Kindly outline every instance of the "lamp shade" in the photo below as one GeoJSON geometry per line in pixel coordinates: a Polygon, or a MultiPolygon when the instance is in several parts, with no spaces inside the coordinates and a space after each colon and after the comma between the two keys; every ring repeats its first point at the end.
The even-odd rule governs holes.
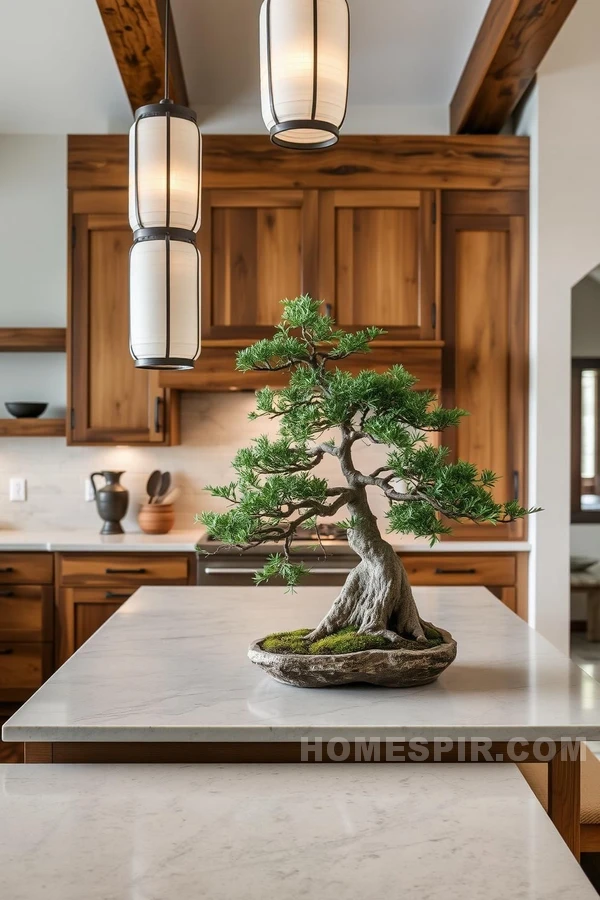
{"type": "Polygon", "coordinates": [[[134,123],[130,131],[130,164],[129,217],[133,232],[143,228],[179,228],[194,232],[200,227],[201,205],[201,175],[202,143],[194,112],[188,108],[179,106],[165,99],[161,103],[144,106],[137,110],[134,123]]]}
{"type": "Polygon", "coordinates": [[[281,146],[302,149],[321,149],[335,144],[339,138],[339,131],[346,114],[349,71],[349,11],[347,0],[264,0],[260,15],[261,65],[261,97],[263,118],[273,142],[281,146]]]}
{"type": "Polygon", "coordinates": [[[166,230],[151,229],[149,233],[141,233],[131,249],[130,262],[130,350],[138,368],[191,369],[200,352],[200,255],[193,241],[186,237],[190,232],[180,232],[176,229],[166,230]]]}

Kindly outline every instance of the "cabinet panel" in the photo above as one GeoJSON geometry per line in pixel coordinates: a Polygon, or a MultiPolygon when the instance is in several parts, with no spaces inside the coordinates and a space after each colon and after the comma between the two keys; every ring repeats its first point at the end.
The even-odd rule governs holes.
{"type": "Polygon", "coordinates": [[[128,586],[116,587],[109,588],[64,588],[60,590],[59,601],[60,640],[57,650],[57,663],[62,664],[94,634],[119,608],[132,594],[137,588],[128,586]]]}
{"type": "Polygon", "coordinates": [[[53,558],[50,553],[2,552],[0,556],[0,585],[5,584],[51,584],[53,580],[53,558]]]}
{"type": "Polygon", "coordinates": [[[109,192],[100,199],[86,197],[91,208],[96,202],[101,212],[81,212],[72,216],[73,241],[69,341],[69,383],[72,414],[68,429],[68,443],[167,443],[170,439],[167,406],[170,398],[158,385],[158,373],[136,369],[129,351],[129,253],[132,237],[126,212],[126,192],[109,192]]]}
{"type": "Polygon", "coordinates": [[[0,646],[0,701],[7,702],[19,702],[28,699],[41,685],[46,678],[50,675],[52,663],[52,645],[41,643],[14,643],[2,642],[0,646]]]}
{"type": "MultiPolygon", "coordinates": [[[[527,378],[526,285],[526,221],[524,215],[464,214],[445,216],[443,225],[444,245],[444,337],[446,342],[443,375],[445,404],[466,409],[471,414],[444,436],[444,442],[451,447],[453,458],[466,459],[480,467],[492,469],[501,477],[493,492],[498,503],[517,498],[524,505],[526,500],[525,459],[527,378]]],[[[503,527],[464,525],[453,526],[456,536],[499,539],[521,537],[525,534],[525,522],[517,522],[503,527]]]]}
{"type": "Polygon", "coordinates": [[[11,585],[0,587],[0,641],[40,641],[53,639],[53,590],[51,586],[37,586],[11,585]]]}
{"type": "Polygon", "coordinates": [[[437,309],[436,302],[436,231],[435,224],[436,196],[434,191],[331,191],[322,193],[320,203],[320,295],[332,304],[337,321],[341,326],[358,327],[377,325],[386,329],[389,338],[404,339],[430,339],[435,337],[437,309]]]}
{"type": "Polygon", "coordinates": [[[202,255],[203,287],[203,336],[208,339],[253,338],[270,334],[281,317],[281,299],[316,290],[317,216],[316,191],[206,191],[203,200],[203,222],[199,238],[202,255]]]}
{"type": "Polygon", "coordinates": [[[450,586],[479,585],[483,586],[514,585],[516,578],[515,556],[487,555],[476,554],[470,555],[463,554],[457,555],[444,553],[438,554],[426,553],[401,557],[411,583],[416,586],[450,586]]]}
{"type": "Polygon", "coordinates": [[[110,586],[116,584],[136,585],[153,584],[187,584],[189,575],[189,559],[185,556],[171,556],[151,553],[142,555],[116,554],[101,554],[94,556],[79,554],[61,555],[59,565],[59,583],[63,585],[103,585],[110,586]]]}

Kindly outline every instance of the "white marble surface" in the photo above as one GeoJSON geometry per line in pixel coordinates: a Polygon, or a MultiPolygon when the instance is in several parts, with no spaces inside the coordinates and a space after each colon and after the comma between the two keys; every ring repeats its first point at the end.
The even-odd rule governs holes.
{"type": "Polygon", "coordinates": [[[316,690],[300,689],[278,684],[246,659],[248,643],[271,632],[315,625],[335,596],[333,588],[300,588],[294,596],[277,587],[219,588],[185,587],[143,587],[3,726],[6,741],[291,741],[309,738],[489,738],[499,740],[573,737],[600,740],[600,686],[483,588],[416,588],[415,594],[422,616],[450,630],[458,642],[458,658],[435,684],[406,690],[354,686],[316,690]]]}
{"type": "Polygon", "coordinates": [[[597,895],[514,765],[397,766],[373,764],[360,766],[142,766],[3,766],[0,770],[0,819],[7,824],[0,848],[3,896],[15,900],[200,900],[262,900],[273,895],[283,900],[318,897],[322,900],[363,900],[375,897],[463,900],[522,898],[529,900],[594,900],[597,895]]]}
{"type": "MultiPolygon", "coordinates": [[[[97,531],[84,530],[72,531],[46,531],[42,533],[19,531],[0,531],[0,551],[95,552],[193,552],[197,543],[205,543],[207,529],[199,527],[185,531],[173,531],[166,535],[148,535],[140,533],[129,533],[113,536],[103,536],[97,531]]],[[[390,535],[387,540],[399,552],[485,553],[496,552],[528,552],[532,547],[526,542],[494,541],[442,541],[432,549],[426,541],[407,538],[403,539],[390,535]]],[[[340,548],[347,552],[347,545],[334,542],[340,548]]]]}

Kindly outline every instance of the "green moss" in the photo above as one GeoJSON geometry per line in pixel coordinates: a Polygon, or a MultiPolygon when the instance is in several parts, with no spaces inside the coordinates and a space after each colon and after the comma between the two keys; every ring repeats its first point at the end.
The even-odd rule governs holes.
{"type": "Polygon", "coordinates": [[[262,642],[262,649],[268,652],[286,654],[308,654],[310,645],[302,638],[310,633],[310,629],[299,629],[295,631],[276,633],[267,636],[262,642]]]}
{"type": "Polygon", "coordinates": [[[339,654],[356,652],[375,649],[393,649],[393,644],[384,637],[366,634],[358,634],[355,628],[349,627],[343,629],[339,632],[312,643],[309,648],[310,654],[318,655],[325,654],[339,654]]]}
{"type": "MultiPolygon", "coordinates": [[[[274,633],[265,638],[261,643],[262,649],[268,652],[274,653],[300,655],[314,655],[343,654],[375,649],[396,649],[398,648],[384,637],[366,634],[359,634],[354,627],[346,627],[338,632],[315,642],[309,643],[304,639],[311,629],[300,629],[289,632],[274,633]]],[[[430,647],[437,646],[443,643],[443,638],[435,629],[427,627],[425,631],[430,647]]],[[[405,638],[404,649],[422,650],[424,646],[411,639],[405,638]]]]}

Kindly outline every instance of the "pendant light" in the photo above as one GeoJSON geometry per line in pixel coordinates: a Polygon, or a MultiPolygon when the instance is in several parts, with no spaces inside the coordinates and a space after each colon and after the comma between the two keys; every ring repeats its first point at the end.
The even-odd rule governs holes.
{"type": "Polygon", "coordinates": [[[135,237],[130,256],[130,349],[137,368],[191,370],[200,353],[200,258],[196,245],[196,233],[200,225],[202,146],[195,113],[189,108],[175,104],[169,97],[169,0],[165,2],[165,97],[160,103],[147,105],[137,109],[130,135],[129,220],[135,237]]]}
{"type": "Polygon", "coordinates": [[[322,149],[336,144],[346,114],[349,72],[349,11],[347,0],[264,0],[260,11],[261,85],[262,113],[272,141],[279,146],[300,149],[322,149]]]}

